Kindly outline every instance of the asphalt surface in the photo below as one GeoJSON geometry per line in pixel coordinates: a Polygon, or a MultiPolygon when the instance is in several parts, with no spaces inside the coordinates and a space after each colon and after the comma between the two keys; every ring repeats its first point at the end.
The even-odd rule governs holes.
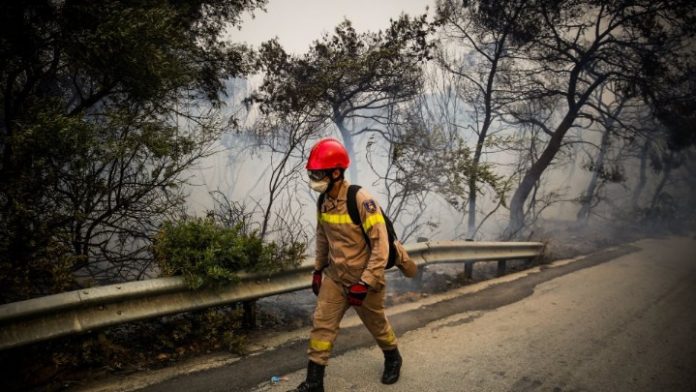
{"type": "MultiPolygon", "coordinates": [[[[578,261],[533,272],[513,281],[494,284],[481,290],[413,308],[389,317],[398,334],[404,365],[400,382],[386,387],[379,383],[383,358],[367,331],[361,325],[349,326],[340,331],[333,358],[326,372],[325,387],[327,391],[670,391],[696,391],[696,240],[689,238],[671,238],[643,241],[601,252],[578,261]]],[[[304,377],[306,341],[301,339],[224,366],[179,377],[142,389],[146,391],[284,391],[297,385],[304,377]],[[272,374],[288,377],[279,385],[269,385],[272,374]]]]}

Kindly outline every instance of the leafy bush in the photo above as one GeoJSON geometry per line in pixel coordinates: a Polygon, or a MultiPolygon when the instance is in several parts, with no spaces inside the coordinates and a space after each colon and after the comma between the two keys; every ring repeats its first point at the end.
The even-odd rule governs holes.
{"type": "Polygon", "coordinates": [[[255,231],[247,232],[241,224],[230,227],[225,227],[216,223],[212,219],[193,218],[175,222],[166,222],[159,231],[154,244],[154,256],[164,276],[182,275],[190,288],[198,288],[204,285],[215,284],[235,283],[239,281],[238,272],[272,272],[298,265],[303,257],[306,244],[297,242],[284,243],[264,242],[255,231]]]}

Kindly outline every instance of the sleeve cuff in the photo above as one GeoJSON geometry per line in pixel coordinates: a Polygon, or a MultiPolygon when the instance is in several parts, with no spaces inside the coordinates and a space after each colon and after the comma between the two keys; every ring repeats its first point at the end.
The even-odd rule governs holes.
{"type": "Polygon", "coordinates": [[[371,289],[375,290],[379,290],[381,289],[381,285],[379,284],[379,280],[371,273],[368,271],[364,271],[362,275],[361,276],[361,280],[368,285],[371,289]]]}
{"type": "Polygon", "coordinates": [[[321,262],[317,260],[315,260],[314,270],[320,271],[324,269],[324,268],[328,266],[328,259],[327,261],[321,262]]]}

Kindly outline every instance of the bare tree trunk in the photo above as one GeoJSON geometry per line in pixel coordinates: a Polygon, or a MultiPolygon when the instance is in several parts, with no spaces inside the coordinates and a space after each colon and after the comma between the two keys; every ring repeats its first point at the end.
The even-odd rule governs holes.
{"type": "Polygon", "coordinates": [[[640,157],[641,161],[640,168],[639,181],[634,190],[632,198],[632,206],[635,211],[639,206],[639,200],[643,190],[647,182],[647,169],[648,153],[650,149],[651,144],[651,140],[647,138],[642,148],[640,157]]]}
{"type": "MultiPolygon", "coordinates": [[[[470,178],[469,183],[468,218],[467,239],[472,240],[477,230],[476,223],[477,193],[478,189],[477,185],[478,179],[476,175],[479,169],[483,147],[493,120],[493,106],[492,106],[494,90],[494,85],[498,67],[506,47],[506,41],[508,33],[506,25],[506,30],[495,42],[496,48],[491,59],[491,65],[487,76],[483,99],[484,99],[484,117],[480,132],[478,136],[476,147],[473,159],[474,175],[470,178]]],[[[515,16],[521,9],[521,7],[515,11],[515,16]]]]}
{"type": "Polygon", "coordinates": [[[585,192],[581,198],[581,207],[577,214],[577,222],[582,225],[586,225],[588,221],[593,199],[597,186],[600,174],[603,168],[605,157],[609,144],[609,139],[611,132],[611,126],[608,126],[602,137],[600,148],[592,173],[591,179],[585,192]]]}
{"type": "Polygon", "coordinates": [[[344,146],[345,146],[351,160],[351,163],[348,170],[350,182],[354,184],[357,183],[358,179],[357,177],[358,173],[356,157],[354,147],[353,136],[351,132],[345,125],[345,118],[341,116],[335,112],[334,119],[333,119],[341,134],[343,141],[344,146]]]}
{"type": "Polygon", "coordinates": [[[549,142],[537,161],[533,163],[531,168],[526,172],[520,184],[513,195],[510,204],[510,220],[508,226],[505,231],[505,238],[514,238],[524,226],[524,204],[535,185],[540,179],[544,171],[550,164],[555,156],[561,148],[563,138],[570,128],[575,117],[575,113],[569,112],[553,134],[549,142]]]}
{"type": "Polygon", "coordinates": [[[576,119],[580,110],[594,91],[606,80],[607,76],[603,75],[597,78],[581,95],[579,99],[574,99],[577,93],[576,89],[579,78],[579,74],[586,59],[575,67],[571,73],[567,94],[568,104],[568,109],[563,119],[552,134],[551,139],[537,161],[533,163],[531,169],[525,173],[522,181],[512,197],[510,205],[510,220],[504,234],[506,238],[516,237],[524,226],[524,205],[526,200],[534,186],[540,180],[541,176],[561,148],[564,136],[571,127],[576,119]]]}
{"type": "MultiPolygon", "coordinates": [[[[469,178],[468,213],[467,239],[473,240],[477,230],[476,223],[477,195],[478,191],[477,183],[478,179],[475,174],[478,172],[481,158],[483,145],[486,139],[488,130],[490,127],[491,122],[490,115],[490,110],[487,110],[486,117],[484,121],[484,125],[479,136],[475,153],[473,158],[474,174],[469,178]]],[[[490,98],[487,98],[487,106],[490,106],[490,98]]]]}
{"type": "Polygon", "coordinates": [[[265,239],[268,232],[269,224],[271,219],[272,209],[275,202],[278,197],[279,191],[288,185],[284,181],[288,175],[285,170],[291,155],[297,144],[293,142],[284,153],[280,163],[275,167],[273,168],[268,186],[268,202],[265,209],[263,217],[262,227],[260,235],[261,239],[265,239]]]}
{"type": "Polygon", "coordinates": [[[477,193],[476,181],[473,176],[469,183],[469,189],[468,212],[468,217],[467,233],[466,240],[473,240],[475,235],[476,227],[476,215],[477,193]]]}
{"type": "Polygon", "coordinates": [[[474,174],[469,178],[468,215],[467,240],[473,240],[476,230],[476,217],[477,197],[478,189],[477,185],[478,179],[476,175],[478,171],[482,154],[482,148],[487,136],[487,133],[491,123],[490,98],[491,92],[489,91],[486,97],[486,117],[481,131],[479,135],[475,153],[473,158],[474,174]]]}
{"type": "Polygon", "coordinates": [[[665,186],[669,178],[673,168],[674,153],[670,152],[669,156],[665,163],[663,176],[653,196],[650,207],[650,210],[654,210],[658,202],[659,198],[662,193],[665,186]]]}
{"type": "Polygon", "coordinates": [[[478,172],[482,154],[483,146],[486,140],[492,121],[492,100],[494,79],[497,69],[499,59],[502,51],[503,43],[499,43],[499,46],[495,53],[495,56],[488,77],[484,99],[484,107],[485,115],[481,130],[478,136],[476,148],[473,159],[474,174],[469,181],[469,193],[468,218],[467,239],[472,240],[477,229],[476,224],[477,190],[478,192],[476,172],[478,172]]]}

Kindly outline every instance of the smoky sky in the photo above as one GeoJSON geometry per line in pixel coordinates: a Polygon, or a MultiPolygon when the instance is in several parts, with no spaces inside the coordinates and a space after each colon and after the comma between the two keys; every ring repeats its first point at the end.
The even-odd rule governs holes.
{"type": "Polygon", "coordinates": [[[230,32],[232,40],[236,42],[243,42],[255,46],[276,36],[287,51],[297,54],[304,53],[311,42],[321,37],[322,33],[329,33],[344,19],[349,19],[358,31],[375,31],[387,27],[390,19],[394,19],[404,12],[410,15],[417,15],[425,13],[427,7],[432,11],[435,0],[334,0],[330,1],[322,0],[299,0],[286,1],[272,0],[266,7],[266,12],[257,11],[253,15],[247,15],[244,19],[240,30],[234,30],[230,32]]]}

